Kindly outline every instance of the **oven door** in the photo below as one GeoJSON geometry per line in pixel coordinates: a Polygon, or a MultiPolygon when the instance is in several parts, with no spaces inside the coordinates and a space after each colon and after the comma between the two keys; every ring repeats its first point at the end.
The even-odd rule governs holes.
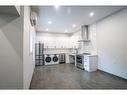
{"type": "Polygon", "coordinates": [[[84,70],[84,67],[83,56],[79,55],[76,56],[77,67],[84,70]]]}

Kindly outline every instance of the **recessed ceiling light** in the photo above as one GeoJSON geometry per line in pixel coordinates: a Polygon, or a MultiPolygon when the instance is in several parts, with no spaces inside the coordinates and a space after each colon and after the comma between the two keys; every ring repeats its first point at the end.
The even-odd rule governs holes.
{"type": "Polygon", "coordinates": [[[53,6],[57,9],[59,9],[60,5],[56,4],[53,6]]]}
{"type": "Polygon", "coordinates": [[[68,32],[67,28],[65,31],[66,32],[68,32]]]}
{"type": "Polygon", "coordinates": [[[94,12],[90,12],[89,15],[90,17],[94,16],[94,12]]]}
{"type": "Polygon", "coordinates": [[[47,31],[50,29],[46,28],[46,32],[47,31]]]}
{"type": "Polygon", "coordinates": [[[76,24],[73,24],[72,27],[75,28],[76,26],[76,24]]]}
{"type": "Polygon", "coordinates": [[[48,24],[52,24],[52,21],[48,21],[48,24]]]}

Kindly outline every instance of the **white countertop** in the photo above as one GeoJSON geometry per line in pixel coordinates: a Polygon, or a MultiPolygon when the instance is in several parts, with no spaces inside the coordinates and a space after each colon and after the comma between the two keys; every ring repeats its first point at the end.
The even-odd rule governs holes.
{"type": "Polygon", "coordinates": [[[67,54],[65,53],[43,53],[46,55],[47,54],[51,55],[58,54],[67,54]]]}
{"type": "Polygon", "coordinates": [[[91,55],[83,54],[84,53],[80,54],[72,53],[67,53],[70,55],[79,55],[90,56],[97,56],[97,54],[89,54],[91,55]]]}
{"type": "Polygon", "coordinates": [[[75,56],[77,54],[73,53],[69,53],[67,54],[75,56]]]}
{"type": "Polygon", "coordinates": [[[83,55],[86,56],[90,56],[88,57],[94,56],[98,56],[96,55],[83,55]]]}

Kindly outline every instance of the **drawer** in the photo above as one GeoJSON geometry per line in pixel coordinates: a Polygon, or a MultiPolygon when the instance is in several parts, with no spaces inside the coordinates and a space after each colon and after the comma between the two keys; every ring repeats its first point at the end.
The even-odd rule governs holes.
{"type": "Polygon", "coordinates": [[[89,60],[84,60],[84,64],[88,64],[87,65],[89,64],[89,60]]]}
{"type": "Polygon", "coordinates": [[[84,62],[84,67],[88,67],[89,66],[89,62],[84,62]]]}
{"type": "Polygon", "coordinates": [[[88,71],[89,71],[89,66],[88,65],[84,65],[85,70],[88,71]]]}
{"type": "Polygon", "coordinates": [[[84,68],[88,67],[88,65],[86,64],[84,64],[84,68]]]}
{"type": "Polygon", "coordinates": [[[89,57],[84,57],[84,61],[88,61],[87,62],[89,61],[89,57]]]}
{"type": "Polygon", "coordinates": [[[89,60],[84,60],[85,63],[89,63],[89,60]]]}

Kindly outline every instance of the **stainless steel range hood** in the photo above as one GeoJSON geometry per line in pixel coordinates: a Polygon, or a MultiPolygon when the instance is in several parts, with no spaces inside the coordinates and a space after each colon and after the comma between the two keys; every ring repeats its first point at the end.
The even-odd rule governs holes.
{"type": "Polygon", "coordinates": [[[81,28],[81,40],[80,38],[79,42],[89,42],[90,41],[89,38],[89,25],[82,25],[81,28]]]}

